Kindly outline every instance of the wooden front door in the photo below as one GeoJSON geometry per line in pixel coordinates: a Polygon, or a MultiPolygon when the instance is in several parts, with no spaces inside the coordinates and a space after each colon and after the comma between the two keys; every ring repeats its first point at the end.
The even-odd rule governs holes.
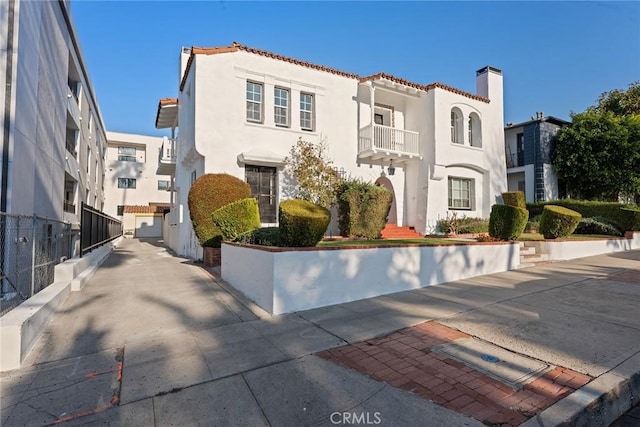
{"type": "Polygon", "coordinates": [[[260,219],[262,223],[276,223],[277,177],[277,172],[275,167],[256,166],[250,166],[245,166],[246,182],[250,185],[251,191],[251,195],[257,199],[260,213],[260,219]]]}

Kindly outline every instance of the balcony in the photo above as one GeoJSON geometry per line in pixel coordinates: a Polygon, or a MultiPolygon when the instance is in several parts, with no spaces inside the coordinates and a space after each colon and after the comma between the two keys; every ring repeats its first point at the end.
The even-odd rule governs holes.
{"type": "Polygon", "coordinates": [[[164,138],[163,143],[159,151],[158,166],[156,173],[158,175],[175,175],[176,157],[176,145],[175,147],[176,140],[174,139],[164,138]]]}
{"type": "Polygon", "coordinates": [[[510,153],[512,154],[507,153],[506,156],[506,165],[507,169],[512,168],[524,166],[524,153],[510,153]]]}
{"type": "Polygon", "coordinates": [[[74,202],[66,201],[66,199],[63,203],[63,208],[64,212],[76,214],[76,208],[75,204],[72,203],[74,202]]]}
{"type": "Polygon", "coordinates": [[[373,164],[380,164],[392,160],[399,163],[411,159],[420,159],[419,140],[419,133],[377,124],[370,124],[360,129],[359,135],[358,154],[358,158],[373,164]]]}

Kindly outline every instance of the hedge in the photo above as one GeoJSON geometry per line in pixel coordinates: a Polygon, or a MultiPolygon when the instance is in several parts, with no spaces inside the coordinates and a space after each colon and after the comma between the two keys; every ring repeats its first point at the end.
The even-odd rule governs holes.
{"type": "Polygon", "coordinates": [[[465,217],[461,218],[450,218],[442,219],[437,221],[437,229],[446,234],[475,234],[488,232],[488,219],[482,218],[465,217]]]}
{"type": "Polygon", "coordinates": [[[618,226],[614,224],[607,219],[602,217],[596,217],[594,218],[582,218],[579,223],[574,233],[577,234],[598,234],[616,236],[622,236],[622,233],[618,226]]]}
{"type": "Polygon", "coordinates": [[[393,198],[392,192],[381,186],[355,180],[346,180],[341,183],[337,189],[338,211],[339,217],[338,222],[341,235],[345,237],[372,239],[381,238],[381,230],[385,227],[393,198]]]}
{"type": "Polygon", "coordinates": [[[314,246],[322,239],[330,221],[331,217],[329,210],[323,207],[307,201],[301,200],[294,199],[281,202],[279,206],[279,217],[280,245],[288,247],[310,247],[314,246]]]}
{"type": "Polygon", "coordinates": [[[489,236],[507,241],[518,239],[523,232],[528,220],[529,214],[527,210],[513,206],[496,204],[492,206],[489,221],[489,236]]]}
{"type": "Polygon", "coordinates": [[[503,192],[502,194],[503,200],[505,205],[518,207],[523,209],[527,209],[527,205],[525,200],[525,196],[524,192],[520,191],[510,191],[508,192],[503,192]]]}
{"type": "Polygon", "coordinates": [[[582,217],[579,213],[570,209],[560,206],[550,205],[546,205],[543,210],[540,222],[540,228],[539,232],[543,235],[545,239],[552,239],[569,236],[574,232],[582,217]]]}
{"type": "Polygon", "coordinates": [[[268,246],[279,246],[280,242],[280,231],[278,227],[266,227],[262,228],[258,228],[238,235],[233,241],[238,243],[268,246]]]}
{"type": "Polygon", "coordinates": [[[203,247],[207,246],[220,247],[222,239],[222,233],[219,229],[213,222],[211,217],[212,213],[223,206],[235,201],[250,197],[251,193],[249,185],[243,181],[235,177],[228,174],[205,174],[198,178],[192,185],[188,194],[188,203],[190,215],[194,230],[199,242],[203,247]]]}
{"type": "Polygon", "coordinates": [[[555,200],[557,201],[532,203],[526,204],[531,216],[541,215],[545,205],[552,205],[564,207],[580,213],[584,218],[603,217],[613,221],[621,226],[624,231],[640,231],[640,210],[632,205],[613,202],[587,201],[568,199],[555,200]]]}
{"type": "Polygon", "coordinates": [[[258,228],[261,226],[258,204],[256,198],[247,198],[230,203],[214,211],[212,215],[212,220],[214,224],[221,231],[223,240],[232,240],[240,234],[258,228]]]}

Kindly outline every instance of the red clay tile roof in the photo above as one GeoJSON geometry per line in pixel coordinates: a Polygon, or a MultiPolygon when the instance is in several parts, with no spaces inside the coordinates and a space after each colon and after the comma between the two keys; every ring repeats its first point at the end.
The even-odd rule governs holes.
{"type": "Polygon", "coordinates": [[[163,106],[172,105],[178,105],[178,99],[176,98],[163,98],[159,100],[156,117],[155,122],[156,128],[158,125],[158,121],[160,117],[161,110],[163,106]]]}
{"type": "Polygon", "coordinates": [[[361,82],[383,78],[411,87],[421,90],[427,91],[435,88],[439,88],[445,90],[474,99],[488,103],[489,99],[457,89],[453,87],[437,82],[427,85],[412,82],[384,73],[380,73],[366,77],[362,77],[356,74],[347,72],[324,66],[284,56],[267,51],[250,47],[233,42],[231,46],[206,48],[202,47],[192,47],[191,51],[180,86],[180,91],[184,90],[183,89],[195,55],[200,54],[209,55],[242,51],[279,60],[314,69],[331,73],[349,78],[357,79],[361,82]]]}
{"type": "Polygon", "coordinates": [[[424,85],[413,82],[382,72],[369,76],[360,78],[359,81],[362,82],[380,79],[384,79],[420,90],[428,91],[435,88],[439,88],[445,90],[461,95],[484,102],[489,102],[488,98],[483,97],[467,92],[458,89],[451,86],[436,82],[432,83],[428,85],[424,85]]]}
{"type": "Polygon", "coordinates": [[[143,213],[148,214],[163,213],[165,208],[161,206],[151,206],[145,205],[147,206],[141,205],[143,206],[135,205],[125,205],[124,209],[124,213],[143,213]]]}

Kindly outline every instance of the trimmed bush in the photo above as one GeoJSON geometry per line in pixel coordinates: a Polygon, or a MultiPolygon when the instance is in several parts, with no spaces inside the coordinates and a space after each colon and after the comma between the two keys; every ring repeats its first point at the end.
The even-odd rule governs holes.
{"type": "Polygon", "coordinates": [[[280,242],[280,231],[278,227],[266,227],[262,228],[258,228],[238,235],[234,240],[234,242],[245,244],[252,244],[266,246],[279,246],[280,242]]]}
{"type": "Polygon", "coordinates": [[[230,203],[214,211],[212,215],[212,220],[214,224],[221,231],[223,240],[232,240],[240,234],[258,228],[261,226],[258,204],[256,198],[247,198],[230,203]]]}
{"type": "Polygon", "coordinates": [[[620,210],[622,216],[621,223],[625,229],[622,231],[640,231],[640,210],[633,208],[621,208],[620,210]]]}
{"type": "Polygon", "coordinates": [[[570,199],[563,199],[549,202],[540,202],[527,204],[527,208],[532,216],[541,214],[545,205],[552,205],[561,206],[570,209],[579,213],[585,218],[602,217],[606,218],[618,224],[622,227],[623,231],[640,230],[640,214],[637,208],[632,205],[612,202],[586,201],[570,199]]]}
{"type": "Polygon", "coordinates": [[[546,205],[543,210],[540,222],[540,232],[544,237],[546,239],[554,239],[562,237],[566,237],[570,235],[574,232],[582,217],[579,213],[570,209],[560,206],[546,205]]]}
{"type": "Polygon", "coordinates": [[[488,232],[489,223],[488,219],[468,217],[464,217],[462,218],[450,218],[438,220],[437,225],[438,230],[446,234],[476,234],[488,232]]]}
{"type": "Polygon", "coordinates": [[[615,236],[622,236],[621,231],[617,227],[613,225],[605,218],[599,217],[594,218],[582,218],[579,223],[574,233],[577,234],[599,234],[615,236]]]}
{"type": "Polygon", "coordinates": [[[250,197],[251,193],[249,185],[243,181],[235,177],[228,174],[205,174],[197,179],[192,185],[188,194],[188,203],[190,215],[194,230],[199,242],[203,246],[220,247],[222,239],[222,233],[219,229],[213,222],[211,217],[212,213],[223,206],[235,201],[250,197]]]}
{"type": "Polygon", "coordinates": [[[527,210],[513,206],[501,205],[492,205],[489,222],[489,236],[507,241],[518,239],[523,232],[527,222],[529,214],[527,210]]]}
{"type": "Polygon", "coordinates": [[[381,186],[355,180],[345,180],[338,186],[337,193],[340,234],[345,237],[372,239],[380,238],[382,230],[385,226],[393,198],[392,192],[381,186]]]}
{"type": "Polygon", "coordinates": [[[310,247],[314,246],[322,239],[330,221],[331,217],[329,210],[323,207],[307,201],[301,200],[294,199],[281,202],[279,206],[279,217],[280,245],[288,247],[310,247]]]}
{"type": "Polygon", "coordinates": [[[527,232],[537,232],[539,229],[539,222],[535,221],[527,221],[524,231],[527,232]]]}
{"type": "Polygon", "coordinates": [[[503,192],[502,194],[503,200],[505,205],[518,207],[521,208],[526,209],[527,205],[525,200],[525,196],[524,192],[520,191],[510,191],[508,192],[503,192]]]}

